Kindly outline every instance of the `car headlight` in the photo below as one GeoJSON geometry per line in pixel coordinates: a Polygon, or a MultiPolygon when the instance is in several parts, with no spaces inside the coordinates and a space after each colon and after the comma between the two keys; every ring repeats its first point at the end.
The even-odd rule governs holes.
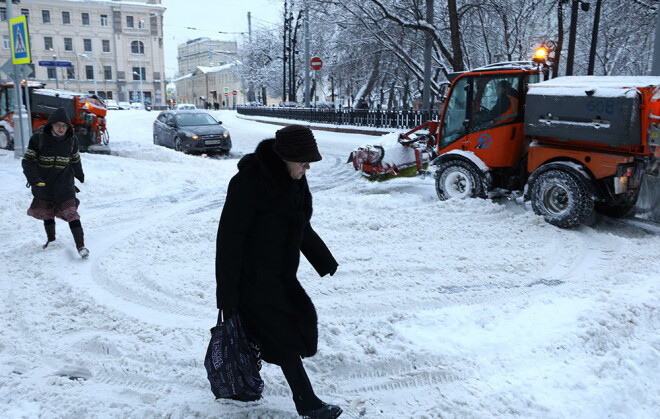
{"type": "Polygon", "coordinates": [[[229,136],[229,134],[227,133],[223,133],[223,138],[228,138],[229,136]]]}

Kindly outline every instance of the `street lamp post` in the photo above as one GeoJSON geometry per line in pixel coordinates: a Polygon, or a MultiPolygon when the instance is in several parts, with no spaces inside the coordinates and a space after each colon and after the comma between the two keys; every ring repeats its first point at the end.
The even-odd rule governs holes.
{"type": "Polygon", "coordinates": [[[92,20],[91,3],[89,0],[88,1],[89,20],[90,26],[90,30],[91,38],[90,40],[91,44],[91,48],[93,76],[94,90],[96,96],[98,96],[97,81],[96,77],[95,58],[94,50],[93,46],[94,42],[94,37],[92,24],[93,18],[92,20]]]}
{"type": "Polygon", "coordinates": [[[144,104],[143,83],[142,85],[143,77],[143,72],[141,64],[141,57],[144,52],[144,48],[140,40],[140,34],[141,28],[144,22],[143,18],[139,17],[138,20],[138,61],[139,69],[140,99],[140,103],[144,108],[144,104]]]}

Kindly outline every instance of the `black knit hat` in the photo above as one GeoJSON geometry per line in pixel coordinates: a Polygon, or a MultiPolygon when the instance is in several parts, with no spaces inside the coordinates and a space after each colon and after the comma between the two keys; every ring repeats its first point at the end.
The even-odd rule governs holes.
{"type": "Polygon", "coordinates": [[[294,162],[316,162],[322,160],[322,156],[319,153],[315,139],[311,130],[305,126],[297,125],[290,125],[281,129],[276,132],[276,140],[274,146],[275,153],[284,160],[294,162]]]}

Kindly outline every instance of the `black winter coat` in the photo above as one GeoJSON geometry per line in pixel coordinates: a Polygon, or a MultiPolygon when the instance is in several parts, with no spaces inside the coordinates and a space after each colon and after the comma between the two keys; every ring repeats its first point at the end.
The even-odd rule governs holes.
{"type": "Polygon", "coordinates": [[[273,151],[274,139],[262,141],[254,153],[245,156],[238,164],[239,171],[230,181],[218,229],[216,256],[217,306],[226,312],[236,307],[240,311],[247,334],[260,345],[263,360],[280,365],[296,357],[310,357],[316,353],[318,337],[316,310],[296,277],[301,251],[320,275],[334,274],[338,265],[328,248],[311,227],[312,199],[305,177],[296,181],[290,177],[285,164],[273,151]]]}
{"type": "Polygon", "coordinates": [[[49,118],[44,126],[43,132],[36,132],[30,139],[28,147],[22,161],[23,170],[28,182],[32,188],[32,192],[35,197],[44,201],[55,203],[59,203],[75,198],[76,194],[74,182],[74,177],[81,181],[85,180],[80,158],[78,138],[74,135],[70,121],[64,109],[58,108],[49,118]],[[52,125],[56,122],[65,122],[70,126],[65,134],[59,138],[52,134],[52,125]],[[42,181],[47,185],[43,187],[34,186],[42,181]]]}

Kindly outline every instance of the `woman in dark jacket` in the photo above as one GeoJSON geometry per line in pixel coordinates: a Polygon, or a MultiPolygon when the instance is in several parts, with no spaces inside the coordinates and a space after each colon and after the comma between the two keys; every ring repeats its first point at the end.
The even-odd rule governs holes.
{"type": "Polygon", "coordinates": [[[55,217],[61,218],[69,223],[79,254],[84,258],[88,256],[89,252],[84,245],[84,235],[77,209],[80,202],[76,197],[76,189],[74,183],[74,176],[82,183],[85,179],[80,159],[78,139],[74,134],[70,120],[63,108],[58,108],[49,118],[44,126],[43,131],[35,133],[30,139],[28,147],[22,161],[23,170],[34,197],[27,214],[44,222],[44,226],[47,234],[47,241],[43,248],[47,247],[49,243],[55,240],[55,217]]]}
{"type": "MultiPolygon", "coordinates": [[[[343,411],[337,406],[326,404],[316,397],[302,364],[301,357],[311,357],[316,353],[318,336],[316,310],[296,277],[301,251],[320,275],[335,274],[338,264],[324,243],[311,227],[312,199],[305,176],[310,163],[321,160],[312,132],[307,127],[292,125],[277,131],[276,138],[262,141],[254,153],[245,156],[238,164],[239,171],[230,182],[218,229],[216,263],[217,297],[218,308],[227,314],[236,308],[240,314],[248,337],[259,346],[263,360],[280,366],[292,390],[297,412],[303,416],[315,418],[336,418],[343,411]]],[[[243,400],[259,399],[260,394],[244,395],[243,400]]]]}

